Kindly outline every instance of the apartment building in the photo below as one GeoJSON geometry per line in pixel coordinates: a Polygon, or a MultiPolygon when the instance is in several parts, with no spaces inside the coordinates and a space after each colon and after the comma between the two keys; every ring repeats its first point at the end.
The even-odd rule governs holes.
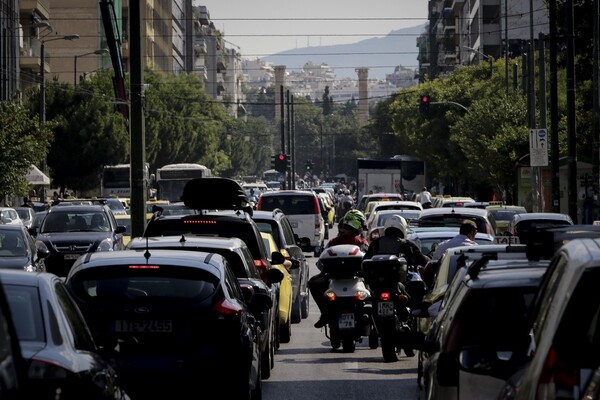
{"type": "MultiPolygon", "coordinates": [[[[530,2],[519,0],[429,0],[428,23],[425,32],[417,38],[419,70],[418,74],[421,81],[445,75],[460,65],[475,64],[501,58],[508,52],[509,57],[516,57],[521,55],[530,39],[530,2]]],[[[539,33],[547,34],[549,30],[548,19],[548,11],[543,0],[533,0],[533,21],[534,40],[537,40],[539,33]]]]}

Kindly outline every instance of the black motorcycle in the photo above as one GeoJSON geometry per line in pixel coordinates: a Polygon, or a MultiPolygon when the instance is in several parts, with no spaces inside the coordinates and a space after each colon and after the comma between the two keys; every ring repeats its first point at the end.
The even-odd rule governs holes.
{"type": "Polygon", "coordinates": [[[393,362],[398,361],[398,355],[403,348],[407,356],[413,356],[411,341],[411,333],[414,329],[414,322],[411,313],[411,306],[422,297],[425,289],[424,284],[418,275],[410,271],[404,258],[393,255],[387,254],[383,255],[375,255],[370,259],[362,261],[365,280],[368,285],[372,295],[372,310],[375,327],[381,343],[382,353],[385,362],[393,362]]]}

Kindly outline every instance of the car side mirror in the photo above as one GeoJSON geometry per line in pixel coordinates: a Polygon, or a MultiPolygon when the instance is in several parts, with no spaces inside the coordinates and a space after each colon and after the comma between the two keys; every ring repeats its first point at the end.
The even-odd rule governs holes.
{"type": "Polygon", "coordinates": [[[115,230],[115,234],[116,233],[118,234],[125,233],[127,229],[126,226],[122,225],[118,225],[115,230]]]}
{"type": "Polygon", "coordinates": [[[36,227],[32,227],[27,229],[30,235],[34,237],[37,236],[38,232],[38,229],[36,227]]]}
{"type": "Polygon", "coordinates": [[[283,279],[284,275],[282,271],[276,268],[272,268],[267,271],[267,282],[270,286],[272,284],[281,282],[283,279]]]}
{"type": "Polygon", "coordinates": [[[38,258],[38,259],[42,259],[47,258],[50,254],[50,252],[46,245],[42,242],[38,240],[37,242],[36,240],[36,254],[38,258]]]}
{"type": "Polygon", "coordinates": [[[285,262],[285,258],[282,253],[278,251],[275,251],[271,253],[271,263],[274,264],[282,264],[285,262]]]}

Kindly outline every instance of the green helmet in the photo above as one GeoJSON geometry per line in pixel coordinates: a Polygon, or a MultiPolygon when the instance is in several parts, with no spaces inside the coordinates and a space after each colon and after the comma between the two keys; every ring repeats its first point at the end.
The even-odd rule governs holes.
{"type": "Polygon", "coordinates": [[[363,213],[358,210],[354,209],[347,212],[341,220],[341,224],[346,225],[359,232],[366,228],[366,219],[363,213]]]}

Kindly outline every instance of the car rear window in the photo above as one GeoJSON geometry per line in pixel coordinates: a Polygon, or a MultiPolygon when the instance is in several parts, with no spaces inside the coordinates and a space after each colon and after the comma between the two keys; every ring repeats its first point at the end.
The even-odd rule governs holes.
{"type": "Polygon", "coordinates": [[[277,208],[281,209],[286,215],[306,215],[319,213],[318,212],[315,207],[315,199],[313,196],[299,195],[287,195],[283,196],[263,196],[261,202],[261,210],[271,211],[277,208]]]}
{"type": "Polygon", "coordinates": [[[179,299],[183,301],[195,300],[200,301],[211,296],[217,290],[219,278],[206,270],[168,265],[126,265],[124,266],[113,266],[82,271],[72,277],[70,285],[74,294],[85,302],[125,302],[138,301],[146,299],[179,299]]]}
{"type": "Polygon", "coordinates": [[[244,241],[255,259],[262,259],[267,257],[262,242],[258,228],[253,224],[248,221],[242,220],[235,218],[216,218],[195,216],[194,218],[159,219],[149,222],[143,237],[170,236],[179,236],[185,234],[190,234],[203,236],[239,238],[244,241]]]}
{"type": "Polygon", "coordinates": [[[488,230],[488,226],[485,219],[461,215],[444,215],[442,216],[432,216],[420,217],[418,221],[418,226],[441,226],[456,227],[460,227],[461,223],[466,219],[472,220],[476,223],[478,232],[485,233],[490,233],[488,230]]]}

